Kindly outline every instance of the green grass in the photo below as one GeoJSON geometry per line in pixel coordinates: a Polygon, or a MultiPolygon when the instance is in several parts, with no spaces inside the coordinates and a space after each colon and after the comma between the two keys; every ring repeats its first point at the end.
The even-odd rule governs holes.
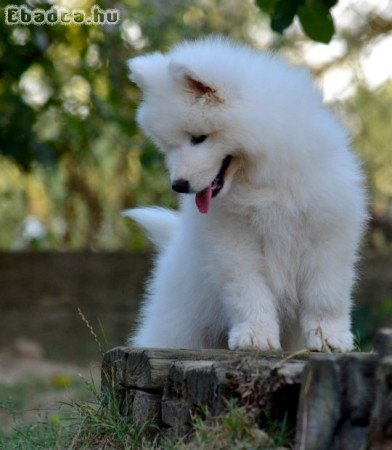
{"type": "Polygon", "coordinates": [[[85,382],[77,376],[72,376],[60,372],[44,380],[40,378],[28,378],[24,381],[18,381],[11,385],[0,384],[0,449],[9,449],[65,448],[69,439],[67,435],[69,419],[72,407],[64,402],[77,398],[81,401],[87,401],[92,398],[90,393],[85,388],[85,382]]]}
{"type": "Polygon", "coordinates": [[[50,449],[109,448],[140,448],[143,430],[138,430],[126,419],[120,416],[114,404],[101,397],[93,380],[84,383],[84,387],[79,396],[82,400],[71,400],[59,403],[56,408],[38,414],[35,409],[31,410],[25,409],[28,405],[24,399],[28,396],[32,389],[49,392],[51,387],[44,383],[34,383],[11,386],[8,390],[3,386],[0,395],[4,399],[0,403],[0,412],[12,419],[13,424],[0,432],[0,449],[50,449]],[[34,412],[35,419],[31,424],[26,418],[26,414],[34,412]]]}
{"type": "Polygon", "coordinates": [[[86,387],[93,396],[94,401],[88,402],[73,402],[70,406],[73,412],[70,425],[73,429],[73,436],[72,440],[69,444],[70,448],[105,448],[124,449],[143,448],[149,445],[147,439],[144,435],[145,427],[141,428],[136,427],[130,418],[125,417],[120,414],[117,402],[112,394],[106,392],[101,395],[94,382],[87,382],[86,387]]]}
{"type": "MultiPolygon", "coordinates": [[[[213,418],[205,408],[200,408],[200,413],[193,417],[193,433],[182,439],[173,440],[163,439],[159,441],[155,434],[155,429],[149,424],[145,424],[142,428],[135,426],[131,419],[121,416],[115,398],[110,394],[101,395],[93,380],[85,381],[83,397],[88,399],[67,402],[59,404],[57,410],[40,414],[33,423],[25,423],[18,418],[25,403],[19,399],[12,404],[11,400],[4,400],[4,387],[1,396],[0,409],[7,410],[14,420],[14,426],[6,433],[0,434],[0,448],[5,450],[56,449],[159,449],[167,450],[176,449],[182,450],[203,449],[272,449],[290,444],[291,434],[285,421],[278,423],[267,419],[265,430],[261,430],[257,425],[257,421],[233,401],[228,402],[227,413],[213,418]]],[[[22,397],[29,393],[35,384],[29,386],[21,386],[22,397]]],[[[18,386],[13,386],[8,393],[10,398],[17,392],[18,386]]],[[[34,389],[44,389],[48,386],[36,384],[34,389]]]]}
{"type": "Polygon", "coordinates": [[[271,420],[267,420],[265,429],[263,430],[258,427],[257,422],[244,408],[237,405],[235,400],[230,400],[227,405],[227,412],[217,417],[212,417],[205,413],[200,416],[193,417],[193,423],[194,431],[189,440],[182,439],[175,442],[165,441],[162,446],[166,450],[172,449],[187,450],[197,449],[212,450],[224,450],[228,449],[239,450],[261,450],[278,448],[291,443],[292,432],[289,428],[286,420],[279,423],[271,420]]]}
{"type": "Polygon", "coordinates": [[[5,449],[25,450],[34,449],[62,449],[66,448],[69,441],[68,429],[63,426],[58,416],[51,416],[50,418],[46,416],[34,424],[26,425],[16,425],[11,433],[6,436],[0,434],[0,448],[5,449]]]}

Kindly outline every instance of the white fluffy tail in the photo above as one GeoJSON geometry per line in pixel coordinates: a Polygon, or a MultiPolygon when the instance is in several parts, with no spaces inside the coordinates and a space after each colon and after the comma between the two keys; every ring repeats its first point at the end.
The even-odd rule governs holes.
{"type": "Polygon", "coordinates": [[[170,239],[179,221],[179,215],[176,211],[158,207],[145,207],[141,208],[138,208],[126,210],[122,212],[123,216],[132,218],[134,220],[146,230],[148,238],[160,249],[163,248],[170,239]]]}

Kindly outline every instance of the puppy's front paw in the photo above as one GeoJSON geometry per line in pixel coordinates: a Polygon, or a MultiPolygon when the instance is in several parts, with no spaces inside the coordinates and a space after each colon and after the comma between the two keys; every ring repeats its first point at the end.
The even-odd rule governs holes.
{"type": "Polygon", "coordinates": [[[310,330],[305,335],[305,347],[311,350],[322,351],[335,350],[341,352],[347,352],[352,350],[354,345],[353,337],[352,333],[348,330],[343,331],[320,326],[310,330]]]}
{"type": "Polygon", "coordinates": [[[228,342],[229,349],[248,349],[271,350],[280,350],[281,348],[279,337],[276,332],[274,333],[268,328],[256,323],[244,322],[232,327],[229,333],[228,342]]]}

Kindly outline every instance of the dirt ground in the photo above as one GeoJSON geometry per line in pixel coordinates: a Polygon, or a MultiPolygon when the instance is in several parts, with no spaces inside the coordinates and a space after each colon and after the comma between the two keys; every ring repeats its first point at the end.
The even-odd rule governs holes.
{"type": "Polygon", "coordinates": [[[67,363],[49,360],[44,357],[42,349],[35,341],[19,338],[9,346],[0,349],[0,433],[6,435],[11,432],[14,427],[35,422],[41,419],[49,417],[54,420],[67,413],[69,402],[81,400],[86,401],[93,396],[91,389],[94,385],[99,388],[100,362],[91,362],[83,367],[67,363]]]}

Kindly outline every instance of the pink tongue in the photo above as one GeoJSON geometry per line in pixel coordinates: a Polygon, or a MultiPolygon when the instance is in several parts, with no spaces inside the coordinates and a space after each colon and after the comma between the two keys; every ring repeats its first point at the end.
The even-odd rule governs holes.
{"type": "Polygon", "coordinates": [[[198,193],[196,195],[195,199],[197,207],[199,211],[199,212],[204,214],[208,212],[212,196],[212,190],[211,186],[210,186],[198,193]]]}

